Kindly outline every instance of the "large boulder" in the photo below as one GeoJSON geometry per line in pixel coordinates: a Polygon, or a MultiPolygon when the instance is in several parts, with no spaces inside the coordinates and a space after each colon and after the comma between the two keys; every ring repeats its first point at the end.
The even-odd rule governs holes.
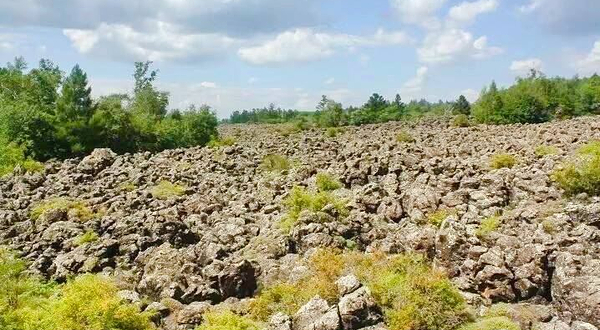
{"type": "Polygon", "coordinates": [[[82,172],[95,175],[102,171],[104,169],[112,165],[118,155],[111,150],[106,148],[100,148],[98,149],[94,149],[91,154],[87,156],[81,161],[77,167],[78,170],[82,172]]]}

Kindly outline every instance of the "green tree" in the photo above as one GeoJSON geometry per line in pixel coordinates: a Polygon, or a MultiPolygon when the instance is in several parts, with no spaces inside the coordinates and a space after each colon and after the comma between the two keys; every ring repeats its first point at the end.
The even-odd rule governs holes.
{"type": "Polygon", "coordinates": [[[464,95],[460,95],[456,102],[455,103],[453,109],[453,113],[455,114],[459,114],[470,115],[471,109],[470,103],[467,100],[464,95]]]}

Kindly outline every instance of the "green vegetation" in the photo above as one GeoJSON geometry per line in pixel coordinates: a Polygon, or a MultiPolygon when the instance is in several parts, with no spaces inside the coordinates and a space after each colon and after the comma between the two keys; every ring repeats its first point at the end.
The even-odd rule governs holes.
{"type": "Polygon", "coordinates": [[[316,175],[316,182],[317,190],[320,192],[334,191],[338,189],[342,188],[342,186],[341,182],[328,173],[324,172],[321,172],[316,175]]]}
{"type": "Polygon", "coordinates": [[[405,131],[400,131],[396,136],[396,141],[402,143],[410,143],[415,142],[415,140],[413,136],[407,132],[405,131]]]}
{"type": "Polygon", "coordinates": [[[554,155],[558,154],[559,150],[554,146],[541,145],[537,147],[536,146],[535,152],[534,150],[536,156],[540,158],[550,155],[554,155]]]}
{"type": "Polygon", "coordinates": [[[92,231],[88,231],[83,234],[77,237],[74,242],[75,245],[78,246],[97,241],[99,237],[98,236],[96,232],[92,231]]]}
{"type": "Polygon", "coordinates": [[[136,185],[132,182],[126,181],[128,182],[124,182],[119,185],[119,189],[126,192],[131,192],[135,190],[136,189],[136,185]]]}
{"type": "Polygon", "coordinates": [[[78,330],[82,329],[91,330],[151,330],[155,328],[150,320],[151,315],[140,311],[136,306],[123,302],[117,295],[118,289],[110,279],[97,275],[83,275],[60,286],[53,283],[45,283],[38,279],[27,275],[25,263],[8,250],[0,248],[0,329],[21,330],[78,330]]]}
{"type": "Polygon", "coordinates": [[[457,330],[521,330],[518,324],[515,323],[505,316],[497,316],[495,317],[489,317],[476,321],[478,322],[468,324],[461,327],[457,330]]]}
{"type": "Polygon", "coordinates": [[[593,113],[597,113],[600,108],[600,76],[594,75],[588,78],[580,78],[576,77],[572,79],[558,78],[548,78],[539,72],[533,71],[527,78],[518,78],[515,84],[508,88],[499,89],[494,82],[487,88],[483,90],[478,101],[474,105],[472,111],[473,116],[478,122],[494,124],[525,123],[537,123],[547,121],[553,118],[565,118],[593,113]]]}
{"type": "Polygon", "coordinates": [[[427,218],[427,222],[432,225],[439,228],[442,224],[444,220],[453,214],[455,214],[451,211],[446,209],[442,209],[430,214],[427,218]]]}
{"type": "Polygon", "coordinates": [[[442,272],[428,265],[421,255],[386,255],[382,253],[365,254],[356,252],[341,253],[330,250],[319,250],[311,257],[306,275],[299,282],[281,284],[264,289],[250,305],[251,316],[259,320],[266,321],[270,315],[280,311],[292,314],[317,294],[330,302],[335,302],[338,296],[335,281],[341,276],[352,273],[371,289],[373,295],[378,304],[383,307],[386,320],[390,330],[414,330],[421,329],[444,330],[454,329],[470,319],[464,300],[459,292],[442,272]]]}
{"type": "Polygon", "coordinates": [[[326,221],[332,218],[331,211],[328,213],[324,212],[326,207],[332,207],[337,218],[344,218],[348,212],[344,201],[340,200],[330,193],[325,191],[314,193],[308,191],[304,188],[295,186],[290,192],[283,202],[287,210],[287,214],[282,220],[281,225],[283,229],[289,231],[298,221],[301,213],[304,211],[310,212],[319,221],[326,221]]]}
{"type": "Polygon", "coordinates": [[[40,170],[40,165],[30,161],[45,161],[52,158],[62,159],[85,155],[95,148],[107,147],[118,153],[145,151],[158,151],[171,148],[205,145],[212,136],[217,136],[217,118],[208,107],[191,107],[185,111],[175,110],[167,114],[168,94],[157,90],[154,85],[158,72],[150,69],[151,62],[135,63],[134,77],[135,81],[134,92],[130,95],[110,95],[93,100],[86,73],[77,64],[67,76],[57,65],[46,59],[41,60],[37,68],[27,70],[27,65],[22,58],[18,58],[0,69],[0,164],[0,175],[8,173],[17,165],[23,165],[28,170],[40,170]]]}
{"type": "Polygon", "coordinates": [[[463,114],[459,114],[455,116],[452,121],[452,125],[456,127],[469,127],[470,125],[469,117],[467,115],[463,114]]]}
{"type": "Polygon", "coordinates": [[[491,157],[490,162],[490,167],[493,169],[510,168],[514,167],[517,163],[517,159],[513,155],[509,154],[496,154],[491,157]]]}
{"type": "Polygon", "coordinates": [[[492,216],[482,220],[479,227],[476,231],[476,235],[481,238],[485,238],[486,237],[490,234],[498,229],[502,222],[499,216],[492,216]]]}
{"type": "Polygon", "coordinates": [[[578,150],[574,161],[565,163],[562,168],[557,170],[553,173],[552,177],[565,192],[568,195],[575,195],[581,193],[586,193],[595,196],[600,195],[600,142],[594,141],[583,146],[578,150]]]}
{"type": "Polygon", "coordinates": [[[217,148],[229,146],[233,146],[236,142],[236,139],[233,137],[228,137],[220,138],[216,137],[216,138],[211,139],[207,146],[211,148],[217,148]]]}
{"type": "Polygon", "coordinates": [[[96,216],[83,202],[70,200],[63,198],[55,198],[38,203],[31,211],[30,216],[34,221],[38,219],[43,215],[53,212],[63,212],[78,219],[83,222],[90,220],[96,216]]]}
{"type": "Polygon", "coordinates": [[[227,311],[212,311],[208,312],[203,315],[204,322],[195,330],[259,330],[263,328],[258,323],[248,318],[226,310],[227,311]]]}
{"type": "Polygon", "coordinates": [[[328,127],[325,133],[327,137],[333,138],[340,134],[344,132],[343,128],[337,127],[328,127]]]}
{"type": "Polygon", "coordinates": [[[291,167],[290,161],[285,157],[280,155],[274,154],[269,154],[264,157],[260,166],[263,171],[280,173],[283,172],[288,171],[291,167]]]}
{"type": "Polygon", "coordinates": [[[164,200],[174,197],[181,196],[185,193],[186,187],[169,182],[169,181],[164,180],[159,182],[156,186],[152,187],[150,192],[154,198],[164,200]]]}

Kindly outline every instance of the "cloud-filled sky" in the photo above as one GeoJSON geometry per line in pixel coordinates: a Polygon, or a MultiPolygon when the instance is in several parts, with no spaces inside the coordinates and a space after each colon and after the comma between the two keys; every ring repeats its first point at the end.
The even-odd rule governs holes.
{"type": "Polygon", "coordinates": [[[132,90],[133,61],[152,60],[160,71],[158,86],[171,93],[171,108],[184,107],[192,103],[212,105],[222,118],[235,110],[264,106],[272,102],[286,108],[313,109],[323,93],[345,105],[360,105],[375,91],[391,99],[397,92],[406,100],[424,98],[431,100],[454,99],[462,93],[471,100],[477,99],[478,91],[493,79],[500,85],[507,85],[534,67],[551,76],[588,75],[600,71],[600,1],[595,0],[289,0],[38,0],[0,0],[0,64],[22,54],[33,67],[40,58],[51,58],[66,72],[77,62],[88,72],[95,96],[132,90]]]}

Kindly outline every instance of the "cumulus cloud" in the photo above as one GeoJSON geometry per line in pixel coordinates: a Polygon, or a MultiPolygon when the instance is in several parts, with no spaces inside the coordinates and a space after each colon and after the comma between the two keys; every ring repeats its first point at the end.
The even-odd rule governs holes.
{"type": "Polygon", "coordinates": [[[579,0],[575,1],[555,0],[530,0],[523,6],[519,7],[519,11],[525,15],[531,16],[531,18],[545,29],[552,33],[570,35],[593,34],[598,33],[598,19],[600,16],[600,1],[596,0],[579,0]]]}
{"type": "Polygon", "coordinates": [[[211,59],[221,55],[239,43],[239,41],[225,35],[208,33],[188,34],[183,34],[173,26],[167,23],[159,22],[153,27],[152,32],[143,32],[136,30],[129,26],[117,24],[101,24],[98,28],[91,30],[67,29],[62,32],[70,39],[74,47],[81,53],[95,56],[129,61],[136,60],[169,61],[197,61],[211,59]]]}
{"type": "Polygon", "coordinates": [[[585,74],[589,74],[600,73],[600,40],[595,42],[593,47],[589,54],[580,60],[576,64],[577,70],[581,73],[585,74]]]}
{"type": "Polygon", "coordinates": [[[331,77],[327,79],[324,82],[324,84],[329,85],[333,84],[335,82],[335,78],[331,77]]]}
{"type": "Polygon", "coordinates": [[[430,28],[436,28],[440,23],[436,17],[436,12],[445,4],[447,0],[391,0],[391,5],[396,11],[402,21],[409,24],[418,24],[430,28]]]}
{"type": "Polygon", "coordinates": [[[535,58],[526,59],[511,62],[510,70],[514,73],[518,75],[524,75],[528,74],[531,70],[542,71],[543,63],[541,59],[535,58]]]}
{"type": "Polygon", "coordinates": [[[473,89],[469,88],[462,91],[461,91],[460,95],[463,95],[470,103],[474,103],[475,102],[479,99],[480,93],[473,89]]]}
{"type": "Polygon", "coordinates": [[[358,47],[394,45],[408,43],[411,39],[403,32],[387,32],[381,29],[376,32],[373,36],[366,37],[348,34],[317,32],[311,29],[298,29],[291,31],[287,31],[277,35],[274,39],[268,40],[257,46],[243,47],[239,49],[238,54],[241,59],[251,64],[258,65],[278,64],[294,62],[306,62],[325,58],[331,56],[341,50],[352,50],[358,47]]]}
{"type": "Polygon", "coordinates": [[[401,89],[402,93],[409,94],[407,95],[413,96],[417,93],[421,92],[423,88],[426,81],[429,69],[425,66],[422,66],[417,69],[416,75],[404,84],[401,89]]]}
{"type": "Polygon", "coordinates": [[[421,47],[417,51],[420,62],[435,64],[452,62],[460,58],[471,58],[480,59],[490,57],[501,53],[502,49],[498,47],[488,46],[487,41],[487,37],[483,36],[475,39],[471,33],[461,29],[450,29],[431,32],[427,35],[421,47]]]}
{"type": "Polygon", "coordinates": [[[459,25],[472,23],[476,18],[478,16],[482,14],[494,11],[498,6],[498,0],[478,0],[480,1],[468,2],[463,2],[451,8],[448,14],[448,20],[450,24],[454,24],[459,25]]]}

